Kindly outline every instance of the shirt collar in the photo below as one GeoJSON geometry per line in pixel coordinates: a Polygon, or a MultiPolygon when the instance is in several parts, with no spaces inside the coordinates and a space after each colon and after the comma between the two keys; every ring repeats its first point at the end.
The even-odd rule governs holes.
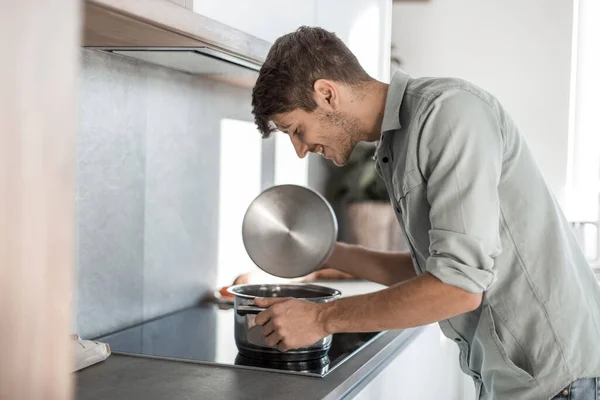
{"type": "Polygon", "coordinates": [[[397,70],[394,74],[389,85],[387,94],[381,130],[382,133],[388,131],[396,130],[401,128],[399,113],[403,99],[410,77],[411,76],[401,70],[397,70]]]}

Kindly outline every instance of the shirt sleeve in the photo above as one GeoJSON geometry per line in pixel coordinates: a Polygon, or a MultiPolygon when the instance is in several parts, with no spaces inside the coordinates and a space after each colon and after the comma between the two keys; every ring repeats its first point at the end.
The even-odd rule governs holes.
{"type": "Polygon", "coordinates": [[[501,253],[501,245],[499,231],[500,211],[498,187],[501,178],[503,141],[500,124],[492,106],[476,95],[466,90],[456,89],[447,92],[435,99],[427,109],[418,144],[419,166],[427,182],[427,197],[430,207],[429,215],[431,228],[429,232],[430,246],[430,256],[426,263],[426,270],[443,282],[474,293],[480,293],[488,289],[495,279],[496,274],[494,258],[501,253]]]}

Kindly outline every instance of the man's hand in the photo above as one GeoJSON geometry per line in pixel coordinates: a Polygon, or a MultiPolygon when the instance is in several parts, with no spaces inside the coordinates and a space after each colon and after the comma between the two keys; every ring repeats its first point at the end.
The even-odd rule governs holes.
{"type": "Polygon", "coordinates": [[[281,352],[310,346],[329,335],[325,330],[322,311],[324,304],[317,304],[302,300],[287,298],[256,298],[255,302],[257,306],[268,309],[257,315],[255,322],[262,327],[262,333],[265,337],[267,346],[276,346],[281,352]]]}

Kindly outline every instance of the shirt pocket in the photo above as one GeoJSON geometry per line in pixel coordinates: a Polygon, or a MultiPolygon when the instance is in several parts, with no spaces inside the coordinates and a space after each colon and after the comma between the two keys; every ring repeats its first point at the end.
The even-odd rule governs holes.
{"type": "Polygon", "coordinates": [[[489,388],[493,385],[494,387],[507,389],[508,388],[529,387],[535,379],[525,368],[530,368],[522,349],[499,318],[495,318],[491,306],[485,305],[482,310],[479,322],[476,329],[469,357],[469,368],[481,374],[484,385],[489,388]]]}
{"type": "Polygon", "coordinates": [[[394,191],[394,195],[397,201],[402,198],[406,197],[413,189],[423,186],[424,182],[417,167],[405,172],[399,177],[397,173],[392,176],[392,182],[394,191]]]}
{"type": "Polygon", "coordinates": [[[428,256],[429,246],[429,238],[428,233],[430,228],[429,215],[429,208],[426,196],[426,188],[418,169],[414,169],[405,173],[401,182],[393,182],[394,194],[397,211],[401,216],[408,238],[411,242],[412,246],[426,257],[428,256]]]}

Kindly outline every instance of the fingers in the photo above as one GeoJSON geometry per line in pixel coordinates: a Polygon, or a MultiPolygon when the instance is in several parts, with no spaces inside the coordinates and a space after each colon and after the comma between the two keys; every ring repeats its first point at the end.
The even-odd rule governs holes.
{"type": "Polygon", "coordinates": [[[270,310],[267,310],[263,311],[258,314],[257,315],[255,319],[255,324],[258,325],[263,326],[269,322],[272,317],[271,312],[270,310]]]}
{"type": "Polygon", "coordinates": [[[282,336],[277,332],[275,331],[265,338],[265,344],[270,347],[275,347],[276,345],[279,349],[279,344],[282,340],[282,336]]]}
{"type": "Polygon", "coordinates": [[[290,299],[288,298],[255,298],[255,304],[259,307],[263,308],[267,308],[272,306],[278,303],[284,302],[290,299]]]}
{"type": "Polygon", "coordinates": [[[265,344],[270,347],[277,347],[278,351],[285,352],[293,349],[287,342],[283,335],[277,331],[273,331],[272,333],[265,338],[265,344]]]}
{"type": "Polygon", "coordinates": [[[265,339],[265,344],[270,347],[277,347],[279,351],[287,351],[291,349],[287,344],[283,334],[281,331],[281,326],[277,327],[273,320],[271,319],[263,326],[261,331],[265,339]]]}
{"type": "Polygon", "coordinates": [[[306,304],[290,298],[256,298],[255,303],[259,307],[268,309],[259,313],[255,319],[255,324],[262,327],[261,332],[265,339],[265,345],[272,347],[276,347],[279,351],[284,352],[301,347],[304,342],[302,337],[298,338],[298,335],[302,336],[302,332],[297,332],[297,324],[293,324],[295,320],[302,319],[303,312],[306,312],[306,304]],[[290,317],[290,312],[300,312],[300,318],[290,317]]]}
{"type": "Polygon", "coordinates": [[[268,321],[265,325],[264,324],[261,330],[262,334],[264,337],[268,337],[269,335],[275,331],[275,329],[274,325],[272,321],[268,321]]]}
{"type": "Polygon", "coordinates": [[[268,309],[258,314],[255,321],[256,325],[263,325],[267,323],[273,316],[276,309],[275,305],[291,300],[290,298],[255,298],[255,304],[259,307],[264,308],[268,308],[268,309]]]}
{"type": "Polygon", "coordinates": [[[285,352],[292,349],[291,347],[286,344],[285,340],[280,340],[277,345],[278,350],[281,352],[285,352]]]}

